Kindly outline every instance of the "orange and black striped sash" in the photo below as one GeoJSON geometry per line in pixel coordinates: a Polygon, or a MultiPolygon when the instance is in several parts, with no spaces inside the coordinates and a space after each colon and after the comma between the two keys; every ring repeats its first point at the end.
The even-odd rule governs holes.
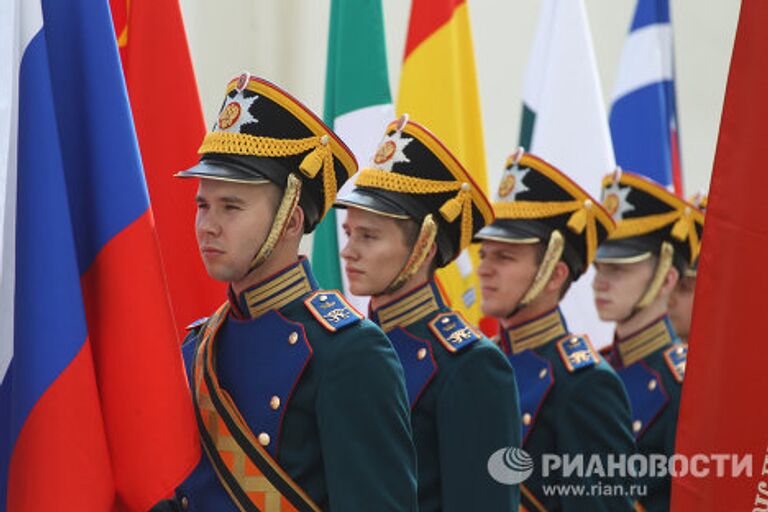
{"type": "Polygon", "coordinates": [[[521,495],[520,493],[521,500],[519,510],[519,512],[547,512],[547,510],[544,506],[528,488],[528,487],[521,483],[520,486],[521,495]]]}
{"type": "Polygon", "coordinates": [[[198,426],[203,447],[221,483],[241,512],[319,512],[319,508],[306,494],[282,469],[259,443],[227,392],[220,388],[213,360],[215,337],[229,311],[229,303],[224,303],[205,325],[202,337],[197,346],[194,361],[194,380],[192,389],[198,426]]]}

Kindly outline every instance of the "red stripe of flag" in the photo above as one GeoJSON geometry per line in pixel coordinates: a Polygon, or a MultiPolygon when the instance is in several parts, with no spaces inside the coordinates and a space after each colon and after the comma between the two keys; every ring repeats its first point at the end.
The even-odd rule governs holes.
{"type": "Polygon", "coordinates": [[[180,351],[171,345],[175,337],[175,329],[168,312],[168,306],[159,254],[153,230],[151,213],[147,211],[104,246],[97,258],[81,280],[90,338],[95,340],[93,349],[105,425],[108,438],[116,487],[121,494],[127,497],[129,510],[147,510],[161,497],[168,496],[197,463],[200,453],[198,435],[180,351]],[[162,428],[155,428],[162,421],[162,428]]]}
{"type": "Polygon", "coordinates": [[[408,58],[412,51],[442,26],[448,22],[457,8],[465,3],[465,0],[447,0],[443,1],[425,0],[414,0],[411,9],[409,27],[405,50],[404,60],[408,58]]]}
{"type": "Polygon", "coordinates": [[[29,414],[16,441],[9,469],[7,510],[16,512],[61,511],[93,512],[113,510],[114,490],[109,454],[101,416],[99,398],[95,383],[95,372],[90,342],[86,340],[79,353],[46,391],[29,414]]]}
{"type": "Polygon", "coordinates": [[[703,245],[698,271],[688,364],[682,398],[676,441],[677,452],[686,456],[724,454],[727,458],[724,474],[718,478],[715,461],[710,462],[707,476],[682,475],[673,480],[672,509],[676,511],[768,510],[768,476],[766,470],[768,439],[768,410],[764,405],[764,397],[768,395],[765,342],[760,333],[760,319],[765,317],[765,301],[768,294],[768,273],[762,271],[765,265],[765,249],[768,245],[768,202],[764,199],[768,185],[768,175],[765,171],[765,142],[768,137],[768,69],[763,62],[768,50],[768,40],[764,32],[768,19],[768,2],[755,0],[743,0],[730,69],[709,198],[703,245]],[[735,479],[731,473],[733,457],[752,456],[751,477],[743,474],[735,479]]]}
{"type": "Polygon", "coordinates": [[[120,51],[147,184],[176,323],[182,333],[185,325],[217,309],[225,290],[223,285],[209,278],[199,256],[194,231],[196,183],[177,179],[172,174],[195,165],[199,157],[197,151],[206,132],[197,86],[178,2],[174,0],[155,2],[110,0],[117,37],[122,36],[120,51]]]}
{"type": "Polygon", "coordinates": [[[168,496],[197,463],[201,452],[179,349],[172,349],[175,331],[168,312],[157,247],[152,227],[150,212],[146,212],[107,243],[81,280],[90,337],[76,357],[39,400],[28,417],[16,443],[11,463],[8,504],[12,511],[65,510],[91,511],[106,510],[147,510],[162,497],[168,496]]]}

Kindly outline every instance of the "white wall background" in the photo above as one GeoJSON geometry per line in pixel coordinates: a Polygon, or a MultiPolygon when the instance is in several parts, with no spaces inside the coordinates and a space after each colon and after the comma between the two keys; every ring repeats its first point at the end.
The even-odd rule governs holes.
{"type": "MultiPolygon", "coordinates": [[[[322,114],[330,0],[181,0],[186,27],[206,118],[210,126],[223,97],[224,86],[231,77],[245,70],[264,77],[284,87],[318,113],[322,114]]],[[[739,8],[739,0],[695,1],[672,0],[672,16],[675,34],[679,119],[685,192],[689,195],[708,186],[714,155],[723,98],[739,8]]],[[[493,191],[506,156],[514,150],[518,135],[523,77],[541,0],[468,0],[472,24],[481,101],[490,187],[493,191]]],[[[611,97],[621,50],[635,6],[635,0],[585,0],[607,106],[611,97]]],[[[397,91],[411,1],[405,0],[383,0],[391,87],[393,96],[397,91]]]]}

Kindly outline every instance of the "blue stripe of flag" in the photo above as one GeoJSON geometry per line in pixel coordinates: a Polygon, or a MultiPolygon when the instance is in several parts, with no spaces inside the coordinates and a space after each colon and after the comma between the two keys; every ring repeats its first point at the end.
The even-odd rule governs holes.
{"type": "MultiPolygon", "coordinates": [[[[43,17],[52,78],[54,86],[54,100],[74,227],[80,273],[84,273],[105,244],[147,210],[149,204],[136,137],[107,0],[43,0],[43,17]]],[[[173,94],[172,83],[158,88],[157,94],[173,94]]],[[[173,118],[169,115],[168,130],[174,130],[173,118]]]]}
{"type": "Polygon", "coordinates": [[[639,89],[616,100],[611,109],[609,121],[617,164],[623,169],[644,175],[665,186],[671,185],[673,180],[671,136],[669,127],[672,120],[672,114],[667,107],[667,98],[673,91],[673,81],[664,81],[655,83],[639,89]]]}
{"type": "Polygon", "coordinates": [[[639,0],[635,12],[630,29],[631,32],[649,25],[660,23],[670,23],[669,0],[639,0]]]}
{"type": "Polygon", "coordinates": [[[0,451],[0,501],[5,507],[8,464],[15,442],[32,407],[79,351],[87,335],[72,228],[53,103],[45,37],[42,31],[34,37],[24,53],[21,63],[19,88],[18,177],[14,351],[12,363],[4,379],[2,395],[12,400],[2,406],[9,413],[3,418],[5,433],[0,451]]]}
{"type": "MultiPolygon", "coordinates": [[[[665,186],[672,186],[675,181],[675,170],[673,166],[673,157],[678,158],[673,152],[679,151],[677,144],[673,145],[673,140],[677,141],[677,121],[674,80],[665,79],[641,87],[615,99],[610,111],[609,122],[617,165],[626,170],[646,176],[665,186]]],[[[628,38],[631,38],[636,30],[653,25],[666,25],[671,23],[668,0],[638,0],[628,38]]],[[[674,56],[669,54],[668,59],[672,63],[674,76],[674,56]]],[[[664,47],[659,50],[666,53],[672,49],[664,47]]]]}

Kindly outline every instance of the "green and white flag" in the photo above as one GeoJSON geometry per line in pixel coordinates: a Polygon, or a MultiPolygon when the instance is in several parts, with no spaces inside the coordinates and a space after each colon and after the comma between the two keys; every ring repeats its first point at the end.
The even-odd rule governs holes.
{"type": "MultiPolygon", "coordinates": [[[[367,165],[383,135],[387,124],[395,118],[388,78],[384,26],[381,0],[332,0],[331,8],[324,111],[324,120],[352,150],[361,167],[367,165]]],[[[341,290],[359,310],[366,313],[368,299],[350,295],[339,252],[347,240],[341,227],[346,211],[331,209],[314,233],[312,260],[314,272],[323,288],[341,290]]],[[[339,191],[341,196],[352,187],[354,177],[339,191]]]]}
{"type": "MultiPolygon", "coordinates": [[[[525,77],[523,96],[523,112],[519,143],[532,153],[548,161],[570,177],[595,198],[599,199],[601,178],[615,169],[615,161],[605,104],[600,84],[590,31],[583,0],[544,0],[525,77]]],[[[594,271],[591,267],[572,287],[561,304],[571,332],[589,334],[596,347],[605,346],[613,341],[612,325],[600,321],[595,308],[591,286],[594,271]]]]}

